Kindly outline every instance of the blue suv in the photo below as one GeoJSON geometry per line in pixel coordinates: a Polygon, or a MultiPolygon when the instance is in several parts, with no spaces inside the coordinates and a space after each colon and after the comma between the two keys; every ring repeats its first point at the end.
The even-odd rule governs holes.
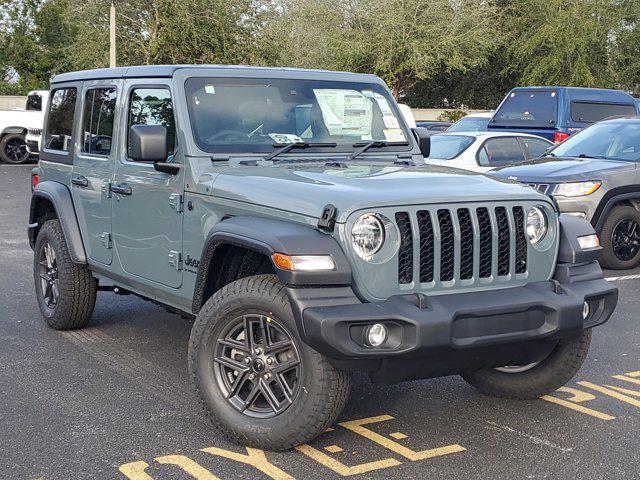
{"type": "Polygon", "coordinates": [[[501,103],[489,123],[488,131],[509,131],[529,133],[546,138],[556,143],[560,143],[571,135],[596,122],[613,116],[634,116],[638,114],[640,107],[632,96],[622,91],[604,89],[573,87],[517,87],[510,91],[501,103]]]}

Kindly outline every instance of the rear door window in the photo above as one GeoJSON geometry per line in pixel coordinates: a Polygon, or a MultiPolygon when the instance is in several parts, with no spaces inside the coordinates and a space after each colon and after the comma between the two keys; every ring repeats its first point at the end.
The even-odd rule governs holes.
{"type": "Polygon", "coordinates": [[[487,140],[481,149],[478,154],[478,161],[479,165],[489,167],[496,167],[508,165],[524,161],[525,159],[523,151],[517,137],[504,137],[487,140]]]}
{"type": "Polygon", "coordinates": [[[45,137],[45,148],[55,150],[69,152],[72,148],[72,135],[74,115],[77,93],[77,89],[73,87],[56,89],[52,93],[45,137]]]}
{"type": "Polygon", "coordinates": [[[90,154],[99,155],[109,155],[111,151],[113,128],[116,103],[116,89],[112,87],[108,88],[101,88],[91,89],[86,92],[84,107],[83,126],[83,142],[82,151],[90,154]]]}
{"type": "Polygon", "coordinates": [[[542,156],[546,151],[549,147],[553,146],[553,144],[540,139],[531,138],[527,137],[521,137],[522,143],[525,149],[525,152],[527,159],[538,158],[542,156]]]}
{"type": "Polygon", "coordinates": [[[556,122],[557,102],[557,95],[556,91],[548,90],[518,90],[509,93],[495,114],[491,122],[492,125],[533,127],[550,127],[554,126],[556,122]]]}
{"type": "Polygon", "coordinates": [[[598,103],[592,102],[579,102],[575,101],[571,103],[571,117],[573,121],[585,123],[594,123],[609,117],[616,116],[633,116],[637,115],[636,109],[635,105],[623,104],[598,103]]]}

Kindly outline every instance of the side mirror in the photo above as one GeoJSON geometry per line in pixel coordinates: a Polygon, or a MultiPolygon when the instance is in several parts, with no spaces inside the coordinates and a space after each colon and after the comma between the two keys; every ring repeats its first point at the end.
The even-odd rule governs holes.
{"type": "Polygon", "coordinates": [[[161,162],[165,162],[168,156],[167,145],[167,130],[165,126],[159,125],[134,125],[130,127],[129,138],[129,156],[135,161],[151,163],[161,162]]]}
{"type": "Polygon", "coordinates": [[[429,157],[430,153],[430,137],[429,133],[427,129],[423,127],[417,127],[411,129],[418,143],[420,151],[424,158],[429,157]]]}

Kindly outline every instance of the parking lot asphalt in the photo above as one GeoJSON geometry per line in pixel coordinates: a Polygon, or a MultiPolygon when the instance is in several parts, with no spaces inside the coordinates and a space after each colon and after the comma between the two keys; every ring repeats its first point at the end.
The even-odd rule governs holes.
{"type": "Polygon", "coordinates": [[[323,479],[344,477],[385,479],[615,479],[640,477],[640,324],[639,271],[606,273],[620,287],[620,300],[616,313],[606,325],[595,330],[590,355],[578,376],[563,390],[537,401],[508,401],[483,397],[457,376],[385,386],[372,385],[365,376],[356,377],[350,402],[333,429],[295,451],[275,453],[250,450],[229,443],[209,427],[200,411],[187,374],[187,341],[192,323],[135,297],[100,292],[90,327],[77,332],[57,332],[43,325],[35,298],[32,276],[33,256],[26,237],[29,202],[29,172],[32,166],[0,166],[0,479],[153,479],[323,479]]]}

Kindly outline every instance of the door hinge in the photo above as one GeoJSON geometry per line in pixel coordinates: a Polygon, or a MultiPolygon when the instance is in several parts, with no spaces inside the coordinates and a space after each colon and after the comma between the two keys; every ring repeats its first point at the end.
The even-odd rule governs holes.
{"type": "Polygon", "coordinates": [[[112,195],[111,190],[111,182],[107,180],[104,180],[101,185],[101,189],[102,195],[106,198],[111,198],[112,195]]]}
{"type": "Polygon", "coordinates": [[[182,257],[180,252],[176,251],[170,251],[168,254],[168,260],[169,264],[173,266],[176,270],[181,270],[182,268],[182,257]]]}
{"type": "Polygon", "coordinates": [[[182,212],[183,210],[183,194],[173,193],[169,195],[169,204],[178,212],[182,212]]]}
{"type": "Polygon", "coordinates": [[[112,243],[111,234],[108,232],[102,232],[99,237],[101,242],[107,250],[112,248],[112,243]]]}

